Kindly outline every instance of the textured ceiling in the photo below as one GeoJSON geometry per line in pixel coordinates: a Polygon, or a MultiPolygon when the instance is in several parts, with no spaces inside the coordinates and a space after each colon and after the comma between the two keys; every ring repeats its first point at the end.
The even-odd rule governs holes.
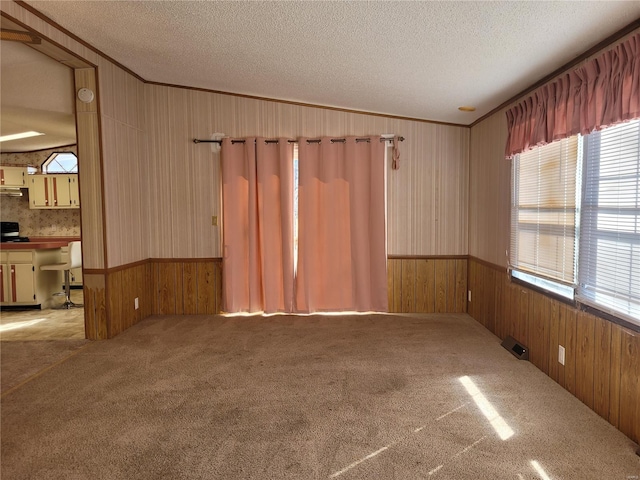
{"type": "Polygon", "coordinates": [[[640,17],[640,1],[567,2],[510,1],[472,2],[407,2],[321,1],[305,2],[137,1],[27,1],[31,6],[149,81],[439,121],[468,124],[636,19],[640,17]],[[476,112],[464,113],[457,110],[458,105],[475,105],[476,112]]]}

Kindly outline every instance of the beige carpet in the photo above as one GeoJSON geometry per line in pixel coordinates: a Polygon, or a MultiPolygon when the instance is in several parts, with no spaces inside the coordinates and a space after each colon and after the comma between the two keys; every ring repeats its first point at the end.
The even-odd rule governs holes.
{"type": "Polygon", "coordinates": [[[0,393],[4,394],[26,380],[68,357],[83,346],[88,344],[89,340],[44,340],[40,341],[33,340],[29,341],[0,341],[0,393]]]}
{"type": "Polygon", "coordinates": [[[2,398],[2,479],[458,479],[625,479],[640,474],[640,462],[632,442],[529,363],[517,360],[499,345],[499,340],[466,315],[397,316],[228,318],[214,317],[154,317],[143,322],[113,340],[92,343],[77,354],[2,398]]]}

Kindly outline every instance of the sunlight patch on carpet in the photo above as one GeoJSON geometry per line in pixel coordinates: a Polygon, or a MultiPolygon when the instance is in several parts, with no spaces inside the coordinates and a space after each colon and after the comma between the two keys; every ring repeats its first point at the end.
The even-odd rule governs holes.
{"type": "Polygon", "coordinates": [[[335,478],[367,460],[372,458],[386,450],[395,444],[395,442],[391,444],[383,447],[354,462],[341,470],[336,472],[332,474],[329,478],[335,478]]]}
{"type": "Polygon", "coordinates": [[[502,440],[506,440],[513,436],[514,432],[505,421],[498,413],[490,402],[486,398],[471,379],[467,376],[464,376],[459,378],[459,379],[476,404],[498,434],[502,440]]]}
{"type": "Polygon", "coordinates": [[[541,466],[536,460],[531,460],[531,464],[538,474],[542,480],[552,480],[541,466]]]}

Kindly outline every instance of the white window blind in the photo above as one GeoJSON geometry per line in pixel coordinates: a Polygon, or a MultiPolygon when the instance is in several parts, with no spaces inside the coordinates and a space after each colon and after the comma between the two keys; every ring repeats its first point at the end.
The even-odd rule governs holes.
{"type": "Polygon", "coordinates": [[[518,155],[512,162],[511,237],[510,258],[511,268],[567,285],[574,285],[576,268],[575,255],[576,233],[576,190],[579,142],[578,137],[574,136],[532,150],[518,155]]]}
{"type": "Polygon", "coordinates": [[[640,324],[640,200],[639,196],[640,176],[640,120],[635,120],[592,133],[585,138],[584,188],[581,221],[578,298],[581,300],[614,313],[621,313],[640,324]]]}

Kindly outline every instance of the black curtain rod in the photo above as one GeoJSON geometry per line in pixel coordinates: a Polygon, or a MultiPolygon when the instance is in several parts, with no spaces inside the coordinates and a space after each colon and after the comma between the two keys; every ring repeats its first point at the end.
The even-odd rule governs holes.
{"type": "MultiPolygon", "coordinates": [[[[207,140],[193,139],[193,143],[216,143],[220,145],[222,144],[222,140],[207,140]]],[[[336,138],[331,140],[331,142],[344,142],[347,140],[344,138],[336,138]]],[[[320,143],[322,139],[311,139],[306,141],[309,143],[320,143]]],[[[245,140],[241,139],[236,140],[231,140],[232,144],[239,143],[245,143],[245,140]]],[[[277,143],[280,141],[277,139],[270,140],[265,140],[265,143],[277,143]]],[[[382,137],[379,141],[392,141],[394,138],[386,138],[382,137]]],[[[369,141],[369,138],[356,138],[356,141],[369,141]]],[[[401,136],[397,137],[399,141],[403,141],[406,139],[401,136]]],[[[297,140],[286,140],[290,143],[297,143],[297,140]]]]}

